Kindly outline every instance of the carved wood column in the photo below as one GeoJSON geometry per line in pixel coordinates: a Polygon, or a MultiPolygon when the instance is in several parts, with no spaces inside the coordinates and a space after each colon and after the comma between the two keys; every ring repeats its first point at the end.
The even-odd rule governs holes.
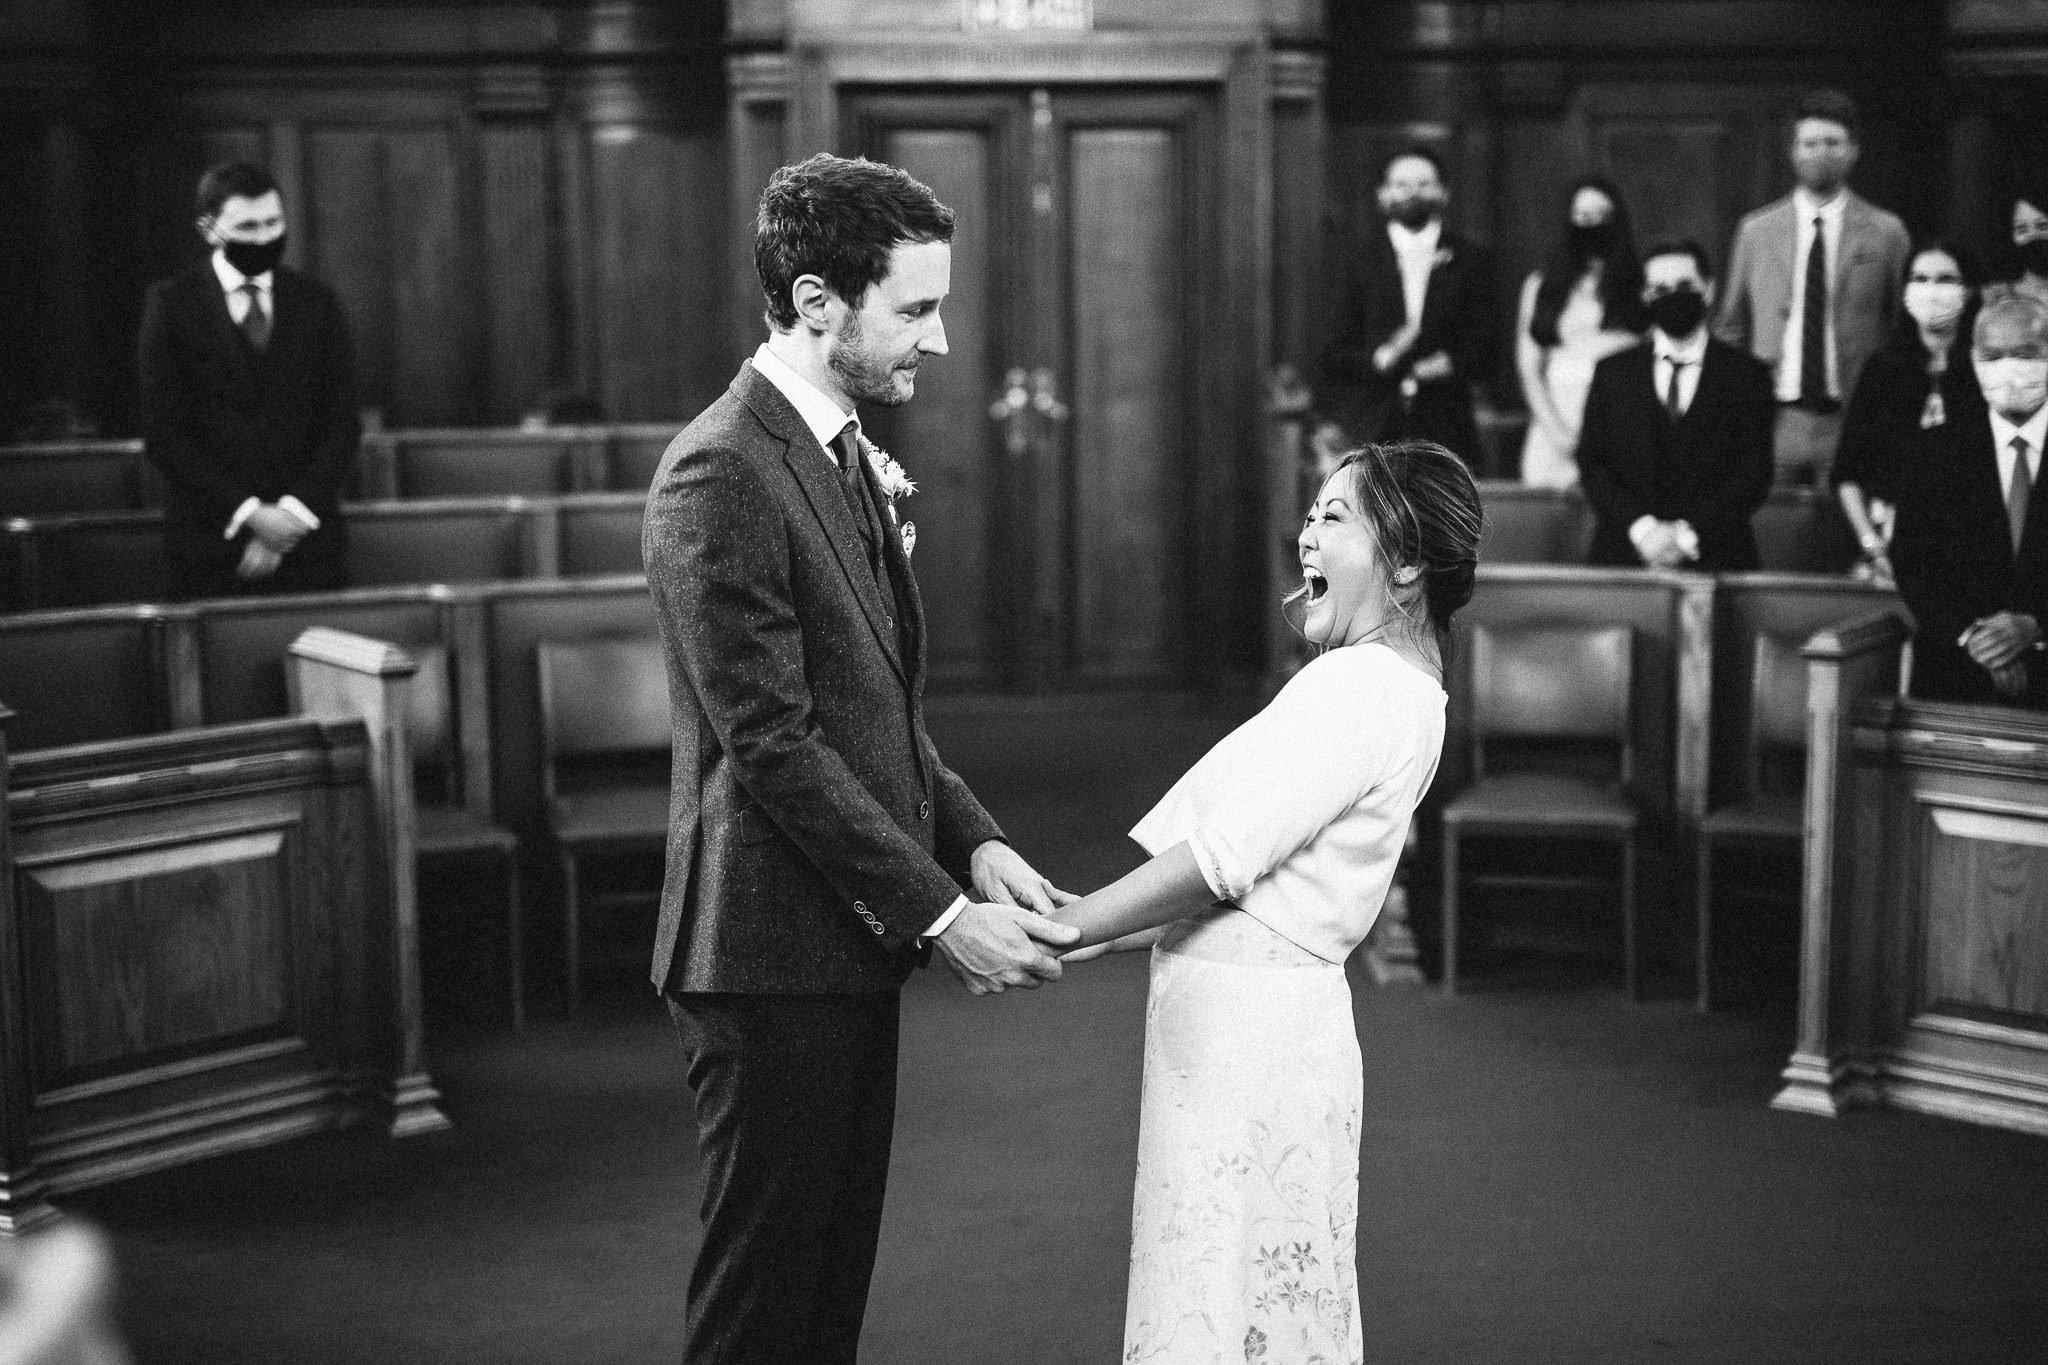
{"type": "Polygon", "coordinates": [[[293,713],[324,719],[362,719],[369,732],[373,788],[377,795],[381,853],[375,864],[386,885],[389,912],[383,922],[384,943],[373,945],[371,990],[379,994],[381,1036],[373,1039],[370,1084],[391,1136],[402,1137],[450,1127],[425,1064],[419,960],[413,766],[407,726],[414,661],[398,647],[335,629],[316,627],[303,632],[289,647],[287,677],[293,713]]]}
{"type": "Polygon", "coordinates": [[[29,1027],[24,958],[17,907],[8,800],[9,784],[8,731],[14,712],[0,704],[0,973],[0,1081],[0,1234],[17,1234],[57,1216],[45,1197],[43,1182],[31,1152],[31,1112],[29,1027]]]}

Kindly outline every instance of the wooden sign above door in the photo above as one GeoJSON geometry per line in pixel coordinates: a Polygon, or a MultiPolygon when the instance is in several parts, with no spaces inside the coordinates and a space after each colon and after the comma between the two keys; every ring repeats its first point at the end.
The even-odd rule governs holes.
{"type": "Polygon", "coordinates": [[[1020,32],[1038,30],[1085,32],[1093,29],[1093,0],[961,0],[964,30],[975,33],[1020,32]]]}

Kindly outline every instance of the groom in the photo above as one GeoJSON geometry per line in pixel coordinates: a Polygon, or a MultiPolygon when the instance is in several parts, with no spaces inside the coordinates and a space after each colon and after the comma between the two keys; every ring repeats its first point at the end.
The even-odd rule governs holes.
{"type": "Polygon", "coordinates": [[[856,403],[908,403],[922,359],[947,353],[939,309],[949,289],[953,215],[928,189],[894,167],[821,155],[773,175],[760,203],[754,252],[771,334],[722,395],[669,445],[652,483],[643,549],[665,646],[675,740],[667,865],[652,968],[684,1047],[704,1166],[703,1242],[687,1288],[685,1361],[700,1365],[854,1362],[879,1231],[894,1114],[900,985],[935,949],[974,994],[1059,979],[1055,950],[1079,934],[1037,917],[1067,900],[1029,866],[935,749],[923,724],[926,633],[906,537],[861,435],[856,403]]]}

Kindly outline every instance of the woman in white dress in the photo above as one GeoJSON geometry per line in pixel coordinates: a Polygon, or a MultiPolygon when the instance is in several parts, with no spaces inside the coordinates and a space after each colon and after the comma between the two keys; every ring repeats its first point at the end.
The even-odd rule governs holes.
{"type": "Polygon", "coordinates": [[[1435,774],[1445,726],[1441,652],[1452,615],[1471,595],[1482,512],[1469,470],[1444,447],[1417,440],[1352,452],[1324,483],[1299,535],[1301,632],[1322,649],[1262,711],[1211,749],[1131,832],[1153,858],[1111,886],[1061,908],[1054,917],[1084,930],[1071,962],[1117,950],[1152,948],[1143,1096],[1123,1361],[1165,1365],[1260,1362],[1264,1365],[1355,1365],[1362,1357],[1355,1263],[1363,1073],[1344,963],[1379,915],[1415,810],[1435,774]]]}
{"type": "Polygon", "coordinates": [[[1567,198],[1567,223],[1543,267],[1527,276],[1521,293],[1517,329],[1517,366],[1530,416],[1522,457],[1522,482],[1532,486],[1567,488],[1577,484],[1576,447],[1594,367],[1605,357],[1639,342],[1643,324],[1640,311],[1641,275],[1624,202],[1617,187],[1603,176],[1587,176],[1574,183],[1567,198]]]}

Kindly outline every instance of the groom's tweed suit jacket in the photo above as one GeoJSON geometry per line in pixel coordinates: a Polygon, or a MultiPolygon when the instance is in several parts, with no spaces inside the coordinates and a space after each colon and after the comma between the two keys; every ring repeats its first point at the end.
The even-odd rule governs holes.
{"type": "MultiPolygon", "coordinates": [[[[674,739],[667,860],[652,968],[655,986],[669,993],[827,994],[893,990],[924,957],[915,940],[958,897],[974,847],[1002,833],[965,785],[942,764],[924,728],[925,623],[908,560],[895,533],[883,536],[889,585],[879,585],[831,460],[782,393],[747,363],[727,391],[671,442],[654,476],[643,535],[644,556],[665,647],[674,739]]],[[[884,504],[863,463],[877,507],[884,504]]]]}

